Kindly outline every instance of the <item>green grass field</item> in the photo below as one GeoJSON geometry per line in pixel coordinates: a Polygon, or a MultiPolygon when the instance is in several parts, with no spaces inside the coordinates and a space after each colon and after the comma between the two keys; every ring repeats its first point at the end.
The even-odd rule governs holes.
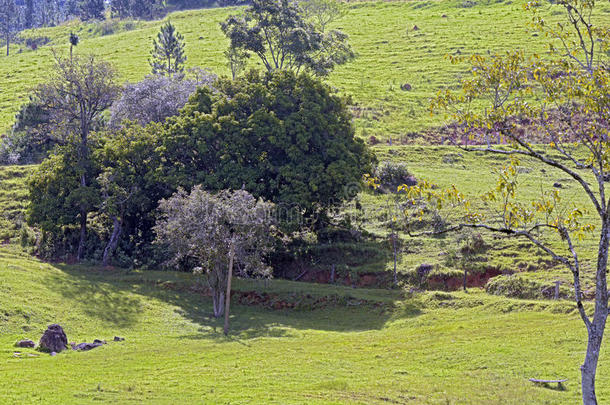
{"type": "MultiPolygon", "coordinates": [[[[352,45],[358,56],[354,61],[337,69],[327,80],[342,94],[353,96],[358,133],[363,136],[375,136],[380,139],[412,138],[411,132],[442,123],[442,117],[428,114],[429,98],[439,89],[453,85],[466,71],[466,65],[452,65],[444,58],[448,54],[463,54],[497,52],[510,49],[523,49],[529,52],[541,52],[546,49],[546,41],[527,31],[526,24],[530,17],[523,9],[523,2],[499,2],[454,0],[432,1],[419,0],[404,2],[363,2],[349,3],[347,16],[333,24],[350,35],[352,45]],[[399,88],[405,82],[412,86],[412,91],[404,91],[399,88]]],[[[52,59],[50,46],[60,51],[66,51],[70,31],[74,31],[83,38],[77,49],[78,54],[94,53],[116,65],[121,80],[137,81],[150,72],[148,61],[152,41],[162,22],[135,23],[127,32],[120,23],[115,34],[100,36],[98,25],[76,25],[72,23],[60,27],[40,29],[23,35],[29,37],[49,37],[50,45],[0,58],[0,130],[9,128],[20,105],[26,101],[31,88],[44,79],[52,59]]],[[[189,66],[206,67],[219,74],[229,74],[223,55],[228,43],[218,26],[230,13],[238,13],[240,9],[230,8],[179,12],[168,16],[185,38],[189,66]]],[[[602,19],[610,15],[610,4],[599,4],[597,18],[602,19]]],[[[545,4],[543,13],[552,21],[558,18],[545,4]]]]}
{"type": "MultiPolygon", "coordinates": [[[[579,368],[585,352],[585,329],[571,301],[515,299],[471,287],[468,292],[421,291],[408,283],[397,289],[376,289],[280,280],[236,280],[231,336],[222,335],[222,323],[211,316],[211,302],[190,274],[43,263],[18,245],[27,202],[26,178],[34,167],[0,166],[0,404],[170,403],[293,404],[339,403],[380,404],[568,404],[580,402],[579,368]],[[121,336],[127,339],[87,352],[66,352],[54,357],[32,350],[13,347],[18,338],[38,340],[48,324],[58,322],[65,328],[69,341],[82,342],[121,336]],[[526,380],[530,378],[569,378],[564,390],[535,386],[526,380]],[[270,296],[268,301],[247,304],[252,291],[270,296]]],[[[516,48],[538,53],[544,42],[526,31],[522,2],[503,1],[419,0],[402,2],[352,2],[347,17],[334,24],[348,33],[358,58],[333,72],[327,81],[341,93],[353,96],[355,121],[359,136],[383,139],[414,138],[412,133],[442,123],[443,117],[428,115],[428,98],[443,86],[454,86],[467,67],[448,63],[444,54],[486,53],[516,48]],[[404,82],[412,86],[411,92],[399,89],[404,82]]],[[[24,33],[28,37],[49,36],[50,45],[0,58],[0,131],[8,129],[19,106],[26,101],[31,88],[44,79],[51,62],[51,46],[63,52],[71,30],[82,38],[76,52],[97,54],[115,64],[121,81],[142,79],[149,71],[148,51],[161,22],[120,23],[113,34],[101,35],[101,25],[73,23],[24,33]]],[[[341,276],[348,274],[356,281],[374,272],[387,276],[392,269],[386,206],[388,197],[365,190],[358,195],[359,208],[351,202],[337,216],[350,215],[368,236],[362,241],[317,247],[312,270],[327,271],[335,264],[341,276]]],[[[444,187],[454,184],[473,200],[495,184],[493,169],[505,163],[502,158],[465,153],[450,146],[398,145],[379,145],[373,148],[380,161],[405,162],[413,175],[444,187]]],[[[489,248],[477,258],[480,268],[517,273],[500,277],[524,282],[530,296],[540,298],[542,289],[561,279],[567,297],[571,275],[561,267],[550,264],[545,255],[521,241],[482,235],[489,248]]],[[[217,24],[239,8],[179,12],[169,16],[186,38],[188,65],[207,67],[220,74],[228,74],[222,54],[227,44],[217,24]]],[[[420,264],[428,264],[442,277],[460,277],[462,269],[447,259],[464,244],[461,236],[409,238],[403,230],[399,233],[404,246],[397,265],[402,280],[410,280],[420,264]]],[[[520,172],[520,200],[529,201],[557,182],[562,184],[561,194],[566,205],[587,205],[577,186],[563,174],[534,164],[520,172]]],[[[595,238],[594,234],[577,246],[583,252],[584,288],[590,294],[595,238]]],[[[610,369],[603,351],[597,381],[599,403],[610,401],[610,369]]],[[[610,4],[600,4],[597,19],[609,18],[610,4]]],[[[543,13],[551,20],[558,18],[546,5],[543,13]]]]}
{"type": "MultiPolygon", "coordinates": [[[[3,404],[42,403],[81,404],[99,402],[126,403],[254,403],[301,404],[309,403],[408,404],[575,404],[579,399],[578,368],[584,352],[584,330],[570,302],[547,303],[492,297],[482,293],[423,293],[405,297],[395,292],[335,287],[321,288],[304,283],[273,281],[267,286],[255,281],[237,283],[237,290],[275,292],[281,296],[300,293],[335,294],[350,297],[347,304],[337,304],[314,310],[275,310],[257,306],[233,305],[232,336],[224,338],[220,321],[210,318],[211,299],[193,292],[167,286],[189,281],[190,276],[171,272],[135,272],[46,264],[35,260],[15,249],[0,249],[0,302],[2,306],[0,329],[0,375],[0,400],[3,404]],[[18,338],[38,339],[48,323],[62,323],[70,341],[91,341],[95,338],[125,337],[125,342],[109,344],[89,352],[66,352],[54,357],[31,350],[11,347],[18,338]],[[527,379],[531,377],[569,377],[565,392],[532,385],[527,379]],[[384,307],[363,307],[357,304],[363,299],[382,302],[384,307]]],[[[597,385],[600,401],[610,397],[608,369],[603,356],[597,385]]]]}

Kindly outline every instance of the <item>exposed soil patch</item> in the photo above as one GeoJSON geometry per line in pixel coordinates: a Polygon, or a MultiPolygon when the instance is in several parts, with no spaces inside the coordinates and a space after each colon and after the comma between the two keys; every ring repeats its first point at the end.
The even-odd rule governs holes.
{"type": "MultiPolygon", "coordinates": [[[[447,276],[433,275],[427,278],[427,289],[434,290],[454,291],[463,288],[463,275],[458,276],[456,275],[447,276]]],[[[490,278],[503,274],[500,270],[493,268],[488,268],[483,272],[469,273],[467,274],[466,283],[467,287],[474,288],[472,287],[480,288],[485,287],[490,278]]]]}
{"type": "MultiPolygon", "coordinates": [[[[448,144],[471,145],[482,145],[488,142],[492,144],[502,144],[506,143],[506,137],[501,137],[492,129],[488,135],[481,130],[467,131],[465,126],[454,122],[447,125],[429,128],[420,131],[407,133],[398,140],[402,144],[424,144],[431,145],[448,144]]],[[[527,133],[526,139],[530,142],[535,143],[548,143],[546,132],[540,128],[539,123],[527,117],[511,117],[503,124],[509,127],[514,127],[514,131],[523,139],[527,133]]],[[[569,125],[565,117],[556,110],[549,112],[549,120],[552,124],[565,133],[570,134],[569,125]]],[[[587,122],[587,116],[577,114],[571,118],[573,122],[587,122]]],[[[565,142],[576,141],[576,139],[565,138],[565,142]]],[[[386,141],[391,144],[389,140],[386,141]]]]}

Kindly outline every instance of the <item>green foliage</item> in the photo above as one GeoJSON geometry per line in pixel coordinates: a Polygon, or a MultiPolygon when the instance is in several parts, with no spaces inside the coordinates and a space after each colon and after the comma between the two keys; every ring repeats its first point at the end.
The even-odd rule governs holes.
{"type": "Polygon", "coordinates": [[[156,39],[153,39],[153,48],[149,62],[152,68],[152,73],[167,76],[172,76],[184,73],[184,65],[187,58],[184,52],[184,38],[181,34],[177,32],[174,26],[169,20],[166,24],[161,27],[156,39]]]}
{"type": "Polygon", "coordinates": [[[343,99],[333,94],[328,86],[305,74],[297,75],[291,72],[284,72],[261,74],[252,72],[235,81],[221,79],[215,84],[216,92],[201,88],[193,97],[180,116],[169,121],[167,133],[162,138],[165,161],[169,162],[166,168],[167,183],[187,188],[194,184],[201,184],[208,190],[245,189],[257,196],[299,211],[310,217],[354,197],[354,190],[358,190],[363,174],[369,170],[374,159],[361,140],[355,139],[350,116],[343,99]]]}
{"type": "MultiPolygon", "coordinates": [[[[81,206],[85,207],[87,212],[91,211],[99,202],[99,195],[95,181],[85,186],[81,186],[80,181],[82,175],[83,167],[73,163],[79,160],[78,147],[71,144],[57,148],[56,152],[43,161],[36,169],[28,181],[30,203],[27,216],[29,224],[38,226],[44,231],[54,233],[59,231],[64,226],[78,224],[81,206]]],[[[91,165],[88,168],[87,178],[95,178],[95,174],[99,169],[91,165]]]]}
{"type": "Polygon", "coordinates": [[[10,134],[0,139],[0,163],[5,164],[22,164],[39,163],[57,143],[53,138],[48,135],[45,129],[50,123],[50,113],[41,103],[30,97],[29,103],[23,105],[16,117],[16,122],[10,134]]]}
{"type": "Polygon", "coordinates": [[[221,26],[224,33],[231,40],[230,48],[255,54],[269,72],[280,70],[292,70],[296,72],[307,70],[312,73],[321,76],[327,76],[336,65],[344,64],[355,56],[347,41],[348,36],[341,31],[335,30],[325,33],[323,27],[319,30],[312,24],[306,21],[306,17],[298,2],[286,0],[254,0],[251,6],[246,9],[244,16],[230,16],[221,26]]]}
{"type": "Polygon", "coordinates": [[[100,147],[93,152],[94,160],[99,163],[101,169],[98,177],[101,187],[99,191],[102,201],[97,211],[101,216],[104,229],[109,229],[113,224],[113,217],[117,218],[121,225],[121,233],[118,247],[132,265],[138,259],[140,264],[157,264],[169,258],[166,252],[151,245],[155,236],[152,228],[155,222],[158,201],[171,195],[176,190],[175,186],[160,181],[158,172],[162,165],[157,149],[160,145],[160,134],[164,133],[161,124],[151,124],[145,128],[135,125],[126,126],[113,134],[102,139],[100,147]]]}

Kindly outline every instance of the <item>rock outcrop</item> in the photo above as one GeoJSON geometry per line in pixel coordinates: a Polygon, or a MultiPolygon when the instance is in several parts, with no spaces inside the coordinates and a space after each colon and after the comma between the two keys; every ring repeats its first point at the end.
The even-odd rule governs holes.
{"type": "Polygon", "coordinates": [[[60,325],[56,324],[51,324],[44,333],[40,340],[39,345],[40,349],[50,352],[54,352],[58,353],[66,349],[67,349],[67,338],[65,333],[60,325]]]}

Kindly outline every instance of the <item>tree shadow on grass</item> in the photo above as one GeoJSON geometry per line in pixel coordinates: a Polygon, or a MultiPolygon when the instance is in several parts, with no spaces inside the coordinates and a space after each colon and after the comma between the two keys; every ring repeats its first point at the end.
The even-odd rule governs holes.
{"type": "Polygon", "coordinates": [[[97,319],[121,328],[133,326],[137,321],[142,308],[142,300],[136,295],[132,294],[111,276],[107,277],[100,277],[97,273],[90,274],[80,266],[56,265],[53,266],[65,273],[68,277],[63,277],[59,275],[49,275],[45,281],[51,285],[72,304],[77,306],[73,311],[79,311],[91,318],[97,319]]]}
{"type": "MultiPolygon", "coordinates": [[[[223,320],[212,316],[212,303],[210,297],[189,289],[188,284],[179,288],[159,278],[166,273],[156,272],[150,278],[145,272],[133,277],[125,270],[95,268],[69,265],[54,265],[69,277],[51,276],[49,281],[67,298],[76,303],[85,314],[120,327],[128,327],[136,324],[143,308],[143,299],[138,296],[150,297],[174,306],[178,315],[200,326],[197,333],[181,336],[180,339],[227,339],[223,334],[223,320]]],[[[273,309],[259,305],[242,305],[236,302],[231,303],[231,314],[230,333],[231,337],[241,342],[260,337],[270,337],[281,338],[295,336],[299,330],[318,330],[340,332],[353,332],[380,329],[390,320],[418,316],[422,311],[416,302],[396,309],[390,304],[379,306],[370,303],[358,304],[348,301],[339,303],[332,303],[320,309],[273,309]]],[[[166,280],[176,280],[176,274],[168,271],[166,280]]]]}

